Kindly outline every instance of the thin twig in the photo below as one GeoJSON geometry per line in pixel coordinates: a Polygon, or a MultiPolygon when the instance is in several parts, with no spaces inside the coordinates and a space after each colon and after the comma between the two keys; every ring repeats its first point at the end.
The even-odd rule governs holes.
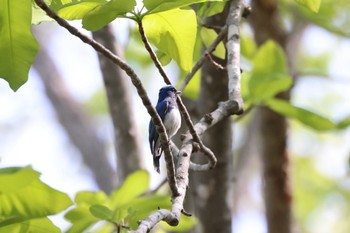
{"type": "Polygon", "coordinates": [[[215,68],[216,69],[222,71],[226,69],[221,65],[215,61],[214,60],[211,55],[211,54],[208,53],[204,55],[206,56],[206,57],[215,68]]]}
{"type": "MultiPolygon", "coordinates": [[[[101,53],[126,72],[130,78],[133,84],[137,90],[138,94],[156,126],[157,131],[159,134],[164,153],[171,156],[171,153],[168,144],[168,139],[165,128],[158,114],[152,104],[140,80],[133,69],[125,62],[120,58],[114,54],[109,50],[99,43],[92,39],[79,32],[79,30],[71,26],[68,22],[57,15],[54,11],[49,8],[43,0],[35,0],[36,4],[45,11],[48,16],[52,18],[60,25],[65,28],[73,35],[81,39],[83,42],[88,44],[93,47],[96,51],[101,53]]],[[[177,188],[175,178],[175,172],[173,168],[173,170],[169,169],[168,172],[173,174],[168,175],[168,179],[170,188],[173,196],[177,196],[179,194],[177,188]]]]}
{"type": "Polygon", "coordinates": [[[191,72],[185,77],[179,88],[180,91],[183,91],[186,87],[187,85],[199,69],[200,69],[204,62],[206,58],[206,54],[209,54],[213,52],[221,41],[222,41],[227,33],[227,27],[225,26],[223,27],[222,27],[217,37],[210,46],[206,49],[201,57],[196,63],[193,67],[191,72]]]}

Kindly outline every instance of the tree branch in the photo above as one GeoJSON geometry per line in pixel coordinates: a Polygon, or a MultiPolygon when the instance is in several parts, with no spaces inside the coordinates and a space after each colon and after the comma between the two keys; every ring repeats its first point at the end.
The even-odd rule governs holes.
{"type": "MultiPolygon", "coordinates": [[[[156,126],[158,132],[160,136],[162,146],[165,154],[172,156],[168,145],[168,138],[166,134],[165,128],[160,118],[152,104],[140,80],[134,70],[125,62],[120,58],[107,49],[99,43],[92,39],[79,32],[76,28],[72,27],[67,21],[58,16],[55,12],[50,9],[43,0],[35,0],[36,4],[45,11],[48,16],[52,18],[60,25],[68,30],[71,34],[76,36],[84,42],[90,45],[97,51],[105,56],[127,73],[136,89],[137,89],[138,94],[156,126]]],[[[168,173],[174,174],[169,176],[168,177],[169,184],[173,197],[178,195],[175,178],[175,173],[174,169],[169,169],[168,173]]]]}
{"type": "Polygon", "coordinates": [[[244,105],[241,95],[240,90],[241,89],[240,84],[241,75],[240,68],[240,24],[242,13],[244,9],[243,0],[232,0],[230,3],[230,8],[229,13],[227,18],[228,36],[226,44],[227,52],[227,64],[226,69],[227,67],[228,76],[229,100],[233,101],[237,103],[239,107],[239,111],[236,113],[240,114],[243,113],[244,105]]]}
{"type": "Polygon", "coordinates": [[[210,46],[206,49],[201,57],[193,67],[191,72],[187,75],[181,84],[179,88],[180,91],[183,91],[187,85],[199,69],[200,69],[204,62],[206,58],[206,54],[209,54],[213,52],[221,41],[222,41],[227,33],[227,26],[223,26],[225,27],[222,27],[217,37],[210,46]]]}

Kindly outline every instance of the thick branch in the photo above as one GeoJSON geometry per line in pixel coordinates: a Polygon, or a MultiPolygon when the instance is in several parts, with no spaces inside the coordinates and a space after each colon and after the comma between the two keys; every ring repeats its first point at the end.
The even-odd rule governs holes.
{"type": "Polygon", "coordinates": [[[240,69],[240,24],[242,12],[244,8],[243,5],[243,0],[233,0],[230,4],[230,8],[229,13],[227,18],[228,36],[226,45],[227,49],[227,63],[228,81],[229,95],[229,99],[236,102],[239,106],[239,110],[238,113],[243,113],[244,106],[240,91],[241,88],[240,85],[241,74],[240,69]]]}

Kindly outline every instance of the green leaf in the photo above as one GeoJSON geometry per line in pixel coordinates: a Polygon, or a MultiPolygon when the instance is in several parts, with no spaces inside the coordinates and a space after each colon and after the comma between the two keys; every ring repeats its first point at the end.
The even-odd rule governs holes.
{"type": "Polygon", "coordinates": [[[128,212],[127,219],[130,223],[130,227],[134,229],[137,228],[137,222],[138,220],[146,218],[151,212],[155,211],[159,208],[166,209],[170,209],[171,207],[171,196],[166,196],[154,195],[152,196],[142,197],[138,197],[128,204],[125,208],[128,208],[128,212]]]}
{"type": "Polygon", "coordinates": [[[0,3],[0,55],[0,77],[6,80],[9,84],[11,88],[15,91],[27,81],[30,67],[38,51],[39,47],[31,32],[32,4],[32,0],[1,0],[0,3]]]}
{"type": "Polygon", "coordinates": [[[127,0],[129,1],[121,0],[112,0],[98,6],[92,10],[87,13],[83,18],[83,27],[88,30],[93,31],[100,29],[115,19],[115,18],[124,16],[128,13],[133,11],[133,10],[136,5],[136,0],[127,0]]]}
{"type": "Polygon", "coordinates": [[[61,233],[61,230],[56,226],[47,218],[41,218],[37,219],[30,220],[23,222],[9,225],[4,227],[0,227],[0,233],[33,233],[31,232],[38,233],[61,233]]]}
{"type": "Polygon", "coordinates": [[[33,170],[29,167],[25,168],[5,169],[1,169],[0,176],[1,189],[0,194],[0,226],[4,226],[15,223],[23,222],[24,220],[44,217],[58,213],[72,205],[72,202],[67,195],[48,186],[39,180],[39,173],[33,170]],[[25,181],[27,176],[29,183],[23,182],[23,178],[25,181]]]}
{"type": "MultiPolygon", "coordinates": [[[[33,0],[32,5],[32,24],[36,25],[44,21],[53,21],[53,19],[47,15],[45,11],[43,11],[40,7],[39,8],[33,0]]],[[[44,0],[45,4],[46,3],[49,7],[51,3],[51,0],[44,0]]]]}
{"type": "Polygon", "coordinates": [[[303,53],[300,54],[297,60],[298,72],[301,76],[306,76],[310,75],[313,76],[328,77],[329,73],[329,65],[332,57],[332,53],[331,51],[327,51],[320,54],[314,55],[303,53]]]}
{"type": "Polygon", "coordinates": [[[209,17],[222,12],[227,3],[227,1],[213,2],[212,0],[211,2],[207,2],[201,3],[196,11],[198,16],[204,17],[203,18],[204,21],[206,17],[209,17]]]}
{"type": "Polygon", "coordinates": [[[77,193],[75,199],[75,203],[79,204],[84,203],[93,205],[94,204],[98,204],[104,202],[108,200],[108,198],[105,193],[101,191],[99,192],[82,191],[77,193]]]}
{"type": "Polygon", "coordinates": [[[348,116],[346,117],[338,123],[338,129],[343,129],[347,128],[350,124],[350,116],[348,116]]]}
{"type": "Polygon", "coordinates": [[[90,210],[91,214],[97,218],[104,220],[111,220],[113,216],[113,212],[107,207],[103,205],[97,204],[95,205],[90,206],[90,210]]]}
{"type": "Polygon", "coordinates": [[[77,2],[73,2],[65,5],[58,9],[58,15],[65,19],[70,20],[82,19],[84,16],[95,8],[107,2],[104,0],[84,0],[77,2]]]}
{"type": "Polygon", "coordinates": [[[64,217],[70,222],[72,223],[72,226],[68,229],[67,233],[79,233],[83,232],[92,225],[96,223],[100,220],[91,214],[90,209],[90,205],[83,203],[78,205],[78,206],[66,213],[64,217]]]}
{"type": "MultiPolygon", "coordinates": [[[[199,69],[189,82],[184,90],[182,91],[181,96],[184,96],[193,100],[197,100],[200,90],[200,83],[201,69],[199,69]]],[[[194,61],[198,61],[200,58],[202,54],[202,41],[200,37],[200,32],[198,29],[194,48],[194,52],[193,59],[194,61]]],[[[181,70],[179,74],[179,80],[176,86],[179,87],[180,85],[184,80],[188,73],[183,70],[181,70]]]]}
{"type": "Polygon", "coordinates": [[[121,206],[129,202],[141,194],[148,190],[149,184],[149,175],[147,171],[143,170],[140,170],[133,173],[127,177],[122,186],[111,194],[112,207],[114,208],[120,206],[121,206]]]}
{"type": "Polygon", "coordinates": [[[253,67],[250,78],[248,83],[249,93],[249,97],[253,102],[258,103],[267,99],[274,97],[278,93],[287,90],[292,84],[292,78],[288,75],[286,59],[282,49],[274,42],[270,40],[265,43],[260,47],[255,56],[253,60],[253,67]]]}
{"type": "Polygon", "coordinates": [[[321,4],[321,0],[295,0],[297,3],[308,8],[310,10],[316,13],[318,12],[321,4]]]}
{"type": "Polygon", "coordinates": [[[157,57],[160,62],[162,66],[164,66],[168,65],[171,61],[172,60],[170,56],[167,54],[159,50],[157,51],[156,52],[157,57]]]}
{"type": "Polygon", "coordinates": [[[143,0],[144,6],[147,8],[148,12],[147,14],[170,10],[187,6],[197,3],[213,1],[217,1],[221,2],[226,1],[228,0],[176,0],[178,1],[170,0],[143,0]]]}
{"type": "Polygon", "coordinates": [[[285,101],[277,99],[271,99],[266,102],[267,106],[276,112],[277,112],[285,116],[295,119],[308,126],[314,129],[319,131],[332,130],[337,129],[337,125],[327,118],[324,117],[315,113],[299,107],[291,105],[291,104],[285,101]]]}
{"type": "Polygon", "coordinates": [[[241,34],[240,43],[240,50],[242,55],[248,59],[253,59],[254,56],[257,50],[257,47],[255,42],[253,38],[247,35],[243,34],[241,34]]]}
{"type": "MultiPolygon", "coordinates": [[[[217,37],[218,36],[215,30],[202,27],[201,30],[201,35],[202,41],[203,41],[205,46],[208,47],[212,44],[217,37]]],[[[221,41],[213,52],[213,56],[214,55],[219,58],[224,59],[225,59],[226,51],[225,47],[223,43],[221,41]]]]}
{"type": "Polygon", "coordinates": [[[193,10],[184,10],[176,9],[173,10],[147,15],[143,19],[143,24],[145,32],[151,42],[161,51],[168,55],[176,61],[180,68],[186,71],[190,71],[192,67],[193,51],[196,37],[197,27],[196,16],[193,10]]]}
{"type": "Polygon", "coordinates": [[[76,195],[75,200],[77,206],[66,213],[64,217],[70,222],[72,223],[72,226],[68,229],[67,233],[80,233],[87,229],[100,220],[99,218],[92,214],[91,210],[91,206],[100,205],[104,205],[109,202],[109,200],[105,193],[101,191],[99,192],[82,191],[76,195]]]}
{"type": "Polygon", "coordinates": [[[0,193],[13,192],[17,191],[25,187],[30,185],[34,182],[38,180],[40,173],[35,171],[34,171],[29,167],[23,169],[19,167],[12,167],[8,168],[4,168],[0,169],[0,193]]]}
{"type": "Polygon", "coordinates": [[[284,2],[288,8],[287,10],[290,12],[296,12],[292,15],[299,15],[302,19],[310,22],[324,28],[330,32],[343,36],[348,37],[350,36],[350,27],[347,26],[350,24],[350,18],[348,13],[349,12],[343,9],[350,9],[350,1],[346,0],[337,0],[335,5],[335,2],[331,0],[323,0],[321,4],[317,14],[304,7],[293,6],[297,4],[290,5],[290,1],[285,0],[284,2]]]}

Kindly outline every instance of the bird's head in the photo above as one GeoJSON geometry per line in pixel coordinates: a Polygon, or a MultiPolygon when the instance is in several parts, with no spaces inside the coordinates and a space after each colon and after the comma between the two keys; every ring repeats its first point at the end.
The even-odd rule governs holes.
{"type": "Polygon", "coordinates": [[[161,100],[167,97],[175,97],[175,99],[177,95],[181,93],[181,91],[177,91],[176,88],[171,85],[167,85],[167,86],[162,87],[159,92],[159,100],[161,100]]]}

